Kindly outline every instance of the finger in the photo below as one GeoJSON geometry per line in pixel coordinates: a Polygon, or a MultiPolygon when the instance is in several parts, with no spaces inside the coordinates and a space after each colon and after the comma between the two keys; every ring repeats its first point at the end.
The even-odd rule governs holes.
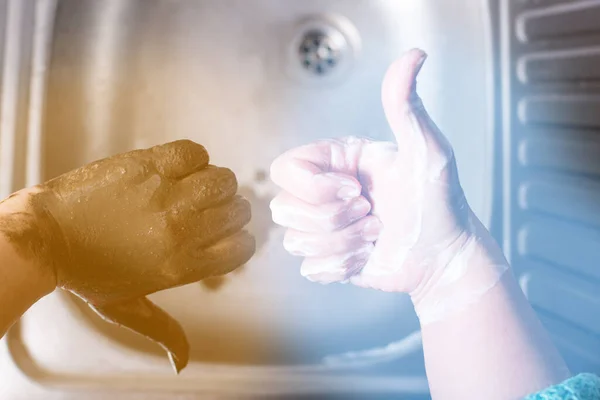
{"type": "Polygon", "coordinates": [[[102,306],[89,305],[93,310],[105,320],[114,324],[125,327],[144,336],[160,345],[168,354],[171,364],[177,374],[187,365],[189,357],[189,345],[185,334],[179,323],[163,310],[144,297],[127,302],[102,306]]]}
{"type": "Polygon", "coordinates": [[[344,200],[356,197],[360,195],[362,188],[356,177],[356,167],[350,164],[347,156],[358,148],[358,143],[349,147],[344,145],[341,141],[331,141],[325,140],[316,142],[290,150],[283,154],[273,161],[270,170],[270,176],[273,182],[283,189],[309,204],[320,204],[340,199],[344,200]]]}
{"type": "Polygon", "coordinates": [[[367,244],[376,241],[382,228],[382,225],[376,216],[367,216],[342,229],[329,233],[308,233],[290,229],[286,231],[283,242],[284,249],[293,255],[307,257],[323,257],[350,252],[367,244]]]}
{"type": "Polygon", "coordinates": [[[173,221],[172,231],[179,243],[185,242],[192,237],[196,246],[205,246],[227,237],[242,229],[246,225],[250,222],[251,216],[251,205],[247,200],[240,196],[235,196],[232,200],[219,206],[206,209],[201,211],[183,212],[177,213],[173,221]]]}
{"type": "Polygon", "coordinates": [[[367,262],[374,246],[369,243],[350,252],[324,257],[311,257],[304,260],[301,267],[301,275],[311,281],[326,284],[345,281],[355,274],[359,273],[362,268],[367,262]]]}
{"type": "Polygon", "coordinates": [[[202,210],[216,205],[234,196],[238,188],[236,176],[230,169],[210,165],[205,168],[193,173],[177,182],[171,190],[169,194],[168,206],[172,207],[178,211],[191,210],[202,210]]]}
{"type": "Polygon", "coordinates": [[[253,236],[246,231],[239,231],[234,234],[215,243],[207,247],[195,241],[191,241],[184,246],[178,255],[171,260],[170,264],[176,266],[180,269],[178,273],[178,282],[177,286],[196,282],[209,277],[224,275],[242,266],[254,255],[256,248],[255,240],[253,236]]]}
{"type": "MultiPolygon", "coordinates": [[[[410,262],[410,257],[413,252],[414,245],[419,235],[420,229],[418,229],[407,236],[407,232],[392,228],[390,229],[383,229],[378,238],[376,245],[371,254],[368,261],[363,267],[360,274],[352,277],[351,282],[355,285],[363,287],[375,287],[384,291],[397,291],[405,287],[412,287],[418,283],[410,280],[411,276],[415,276],[414,268],[419,268],[419,265],[410,262]]],[[[400,221],[398,226],[409,226],[400,221]]]]}
{"type": "Polygon", "coordinates": [[[371,206],[368,200],[361,196],[350,200],[342,201],[340,200],[318,206],[307,203],[293,196],[287,192],[282,192],[273,199],[270,204],[273,222],[279,225],[304,232],[330,232],[346,226],[359,219],[365,216],[370,212],[371,206]]]}
{"type": "Polygon", "coordinates": [[[447,140],[429,116],[422,103],[416,91],[416,78],[426,58],[426,54],[418,49],[411,49],[389,67],[384,79],[382,87],[382,99],[384,111],[390,127],[394,134],[400,150],[404,149],[413,154],[417,152],[417,156],[426,157],[427,150],[442,156],[452,150],[447,140]]]}
{"type": "Polygon", "coordinates": [[[83,193],[88,193],[97,189],[99,182],[104,186],[116,183],[140,183],[145,181],[150,174],[151,168],[151,164],[147,156],[144,156],[141,150],[137,150],[126,153],[123,153],[107,158],[92,162],[72,171],[64,174],[44,183],[44,185],[60,191],[65,195],[75,195],[79,196],[83,193]]]}
{"type": "Polygon", "coordinates": [[[189,140],[180,140],[153,147],[149,149],[151,153],[154,164],[160,174],[170,178],[178,178],[186,176],[207,166],[209,162],[209,156],[207,150],[201,145],[189,140]]]}

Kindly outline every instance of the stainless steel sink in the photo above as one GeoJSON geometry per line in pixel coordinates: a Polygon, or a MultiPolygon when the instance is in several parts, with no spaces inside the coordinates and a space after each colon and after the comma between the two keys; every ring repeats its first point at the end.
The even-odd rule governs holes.
{"type": "Polygon", "coordinates": [[[411,356],[370,368],[326,367],[320,360],[329,355],[384,346],[419,329],[408,298],[340,285],[320,286],[304,280],[299,273],[300,260],[287,255],[281,246],[282,232],[271,223],[268,202],[276,191],[265,177],[271,161],[285,149],[320,138],[353,135],[391,140],[380,104],[380,83],[388,64],[410,47],[423,47],[430,55],[420,78],[419,89],[430,112],[455,145],[462,181],[473,208],[486,224],[491,219],[492,163],[492,101],[489,19],[486,1],[308,0],[60,0],[57,4],[45,88],[45,115],[38,161],[42,181],[107,155],[183,138],[199,142],[209,150],[214,164],[230,167],[237,174],[242,192],[253,202],[254,218],[251,227],[259,242],[259,252],[244,268],[221,281],[190,285],[152,295],[152,299],[183,323],[193,351],[190,365],[179,378],[171,375],[163,352],[141,337],[107,324],[65,294],[56,293],[40,302],[26,315],[12,339],[16,361],[33,376],[47,384],[120,387],[188,391],[227,386],[228,391],[258,392],[277,387],[280,392],[305,391],[311,381],[315,390],[333,391],[360,385],[405,393],[427,391],[418,344],[411,356]]]}

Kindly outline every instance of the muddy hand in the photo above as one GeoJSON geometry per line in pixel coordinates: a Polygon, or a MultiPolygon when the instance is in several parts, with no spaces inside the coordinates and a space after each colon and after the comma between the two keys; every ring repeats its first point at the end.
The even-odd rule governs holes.
{"type": "Polygon", "coordinates": [[[236,176],[228,169],[209,165],[209,157],[204,147],[190,141],[182,140],[144,150],[133,151],[97,161],[40,185],[31,196],[30,204],[37,221],[40,238],[28,241],[40,246],[29,245],[42,265],[48,265],[54,270],[58,287],[68,290],[83,299],[106,320],[129,328],[157,342],[166,349],[177,372],[186,366],[188,359],[188,344],[181,326],[170,316],[144,297],[148,294],[230,272],[248,261],[255,251],[254,238],[242,228],[250,221],[250,204],[237,194],[236,176]]]}

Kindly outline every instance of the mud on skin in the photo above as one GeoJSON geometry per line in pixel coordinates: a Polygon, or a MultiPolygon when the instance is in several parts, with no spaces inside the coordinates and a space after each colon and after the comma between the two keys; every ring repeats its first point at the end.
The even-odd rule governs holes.
{"type": "Polygon", "coordinates": [[[84,300],[104,319],[133,330],[160,344],[168,353],[174,368],[178,372],[188,364],[189,346],[182,328],[172,317],[149,301],[145,296],[154,292],[226,274],[246,263],[255,252],[255,238],[243,229],[251,220],[250,202],[237,195],[237,181],[233,171],[209,164],[209,156],[204,147],[189,140],[181,140],[143,150],[132,151],[97,161],[53,179],[27,192],[28,206],[26,210],[7,215],[0,219],[0,229],[9,239],[23,258],[31,260],[55,276],[57,287],[70,291],[84,300]]]}
{"type": "MultiPolygon", "coordinates": [[[[268,241],[271,230],[276,227],[271,218],[270,202],[274,196],[267,194],[259,194],[250,186],[242,186],[238,188],[238,194],[241,195],[250,202],[252,209],[252,219],[246,227],[247,230],[251,232],[255,238],[256,248],[256,253],[260,252],[263,247],[268,241]]],[[[235,270],[233,275],[223,276],[216,276],[202,280],[201,283],[205,289],[214,292],[222,288],[227,284],[228,280],[235,279],[234,274],[244,272],[246,265],[235,270]]]]}

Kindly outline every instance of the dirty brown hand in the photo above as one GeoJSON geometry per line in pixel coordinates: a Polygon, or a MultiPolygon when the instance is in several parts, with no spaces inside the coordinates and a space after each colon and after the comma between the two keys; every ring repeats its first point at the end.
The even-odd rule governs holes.
{"type": "Polygon", "coordinates": [[[50,268],[54,274],[57,286],[70,291],[86,301],[95,311],[108,321],[127,327],[156,341],[166,349],[177,372],[184,368],[188,360],[188,344],[181,326],[170,316],[144,297],[154,292],[225,274],[246,263],[255,252],[254,238],[242,228],[250,221],[250,204],[237,194],[236,176],[228,169],[209,165],[209,157],[204,147],[190,141],[182,140],[144,150],[137,150],[97,161],[65,174],[37,187],[30,196],[28,213],[13,214],[12,233],[6,235],[17,244],[24,256],[34,257],[41,268],[50,268]],[[14,229],[20,222],[22,229],[14,229]]]}

